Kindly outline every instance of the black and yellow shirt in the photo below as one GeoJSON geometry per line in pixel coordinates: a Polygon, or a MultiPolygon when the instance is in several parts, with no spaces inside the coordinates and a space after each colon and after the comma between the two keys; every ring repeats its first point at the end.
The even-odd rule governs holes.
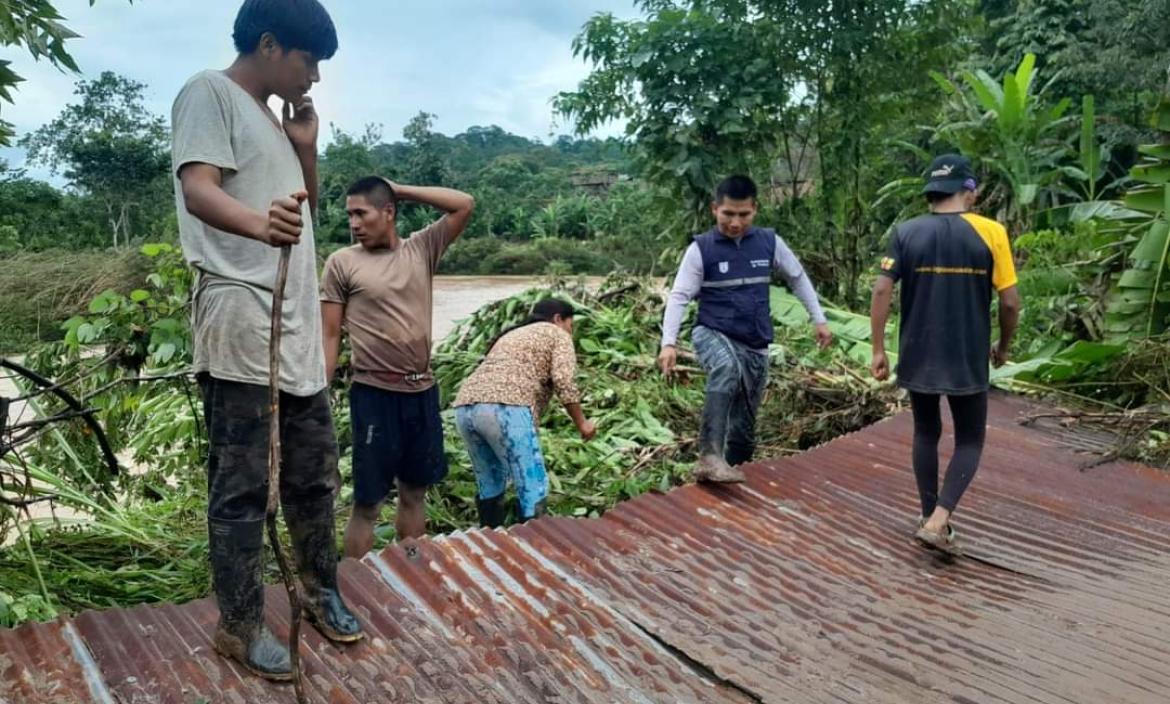
{"type": "Polygon", "coordinates": [[[1016,285],[1017,279],[1006,229],[995,221],[969,213],[929,214],[896,226],[886,256],[881,260],[880,273],[901,284],[901,317],[898,374],[898,384],[911,391],[934,394],[961,395],[978,393],[988,389],[991,336],[991,305],[993,293],[1016,285]]]}

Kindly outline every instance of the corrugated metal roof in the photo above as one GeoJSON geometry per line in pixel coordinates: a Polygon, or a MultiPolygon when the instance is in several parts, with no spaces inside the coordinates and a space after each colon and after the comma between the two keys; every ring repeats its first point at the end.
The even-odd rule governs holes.
{"type": "MultiPolygon", "coordinates": [[[[971,556],[949,564],[913,545],[909,535],[917,503],[908,465],[911,420],[898,417],[805,454],[753,467],[747,485],[727,488],[690,486],[629,501],[597,520],[549,518],[504,531],[473,531],[398,545],[341,568],[342,587],[371,638],[348,648],[331,645],[307,627],[303,649],[310,697],[319,702],[537,703],[542,702],[841,702],[1084,703],[1165,704],[1170,694],[1170,474],[1119,462],[1088,469],[1062,436],[1018,425],[1017,418],[1031,407],[1016,399],[994,398],[983,466],[956,519],[971,556]]],[[[215,608],[206,600],[186,604],[86,613],[75,618],[0,632],[0,702],[262,703],[294,701],[291,687],[264,683],[221,659],[209,648],[215,608]]],[[[269,590],[269,619],[279,633],[288,629],[283,590],[269,590]]]]}

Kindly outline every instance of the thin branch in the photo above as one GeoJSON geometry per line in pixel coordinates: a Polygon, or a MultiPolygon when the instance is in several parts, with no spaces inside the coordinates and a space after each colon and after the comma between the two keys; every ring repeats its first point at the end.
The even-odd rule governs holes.
{"type": "Polygon", "coordinates": [[[57,497],[54,496],[43,496],[36,498],[31,498],[13,499],[0,494],[0,504],[15,508],[24,509],[35,504],[52,501],[57,497]]]}
{"type": "Polygon", "coordinates": [[[1102,421],[1128,421],[1153,420],[1155,424],[1167,421],[1167,417],[1161,413],[1132,411],[1134,412],[1067,412],[1041,413],[1031,414],[1019,420],[1020,425],[1028,425],[1040,419],[1081,420],[1102,421]]]}
{"type": "Polygon", "coordinates": [[[638,283],[632,283],[601,294],[596,299],[598,303],[605,303],[605,302],[630,291],[636,290],[641,285],[638,283]]]}
{"type": "Polygon", "coordinates": [[[119,378],[108,383],[91,392],[81,399],[84,403],[119,385],[125,383],[150,382],[171,380],[174,379],[194,376],[194,372],[186,370],[167,374],[119,378]]]}
{"type": "MultiPolygon", "coordinates": [[[[79,382],[95,373],[106,365],[122,352],[123,348],[118,346],[101,360],[88,369],[65,381],[60,381],[48,386],[39,387],[36,391],[9,400],[12,401],[26,401],[36,397],[62,390],[79,382]]],[[[22,374],[16,373],[22,378],[26,378],[22,374]]]]}
{"type": "MultiPolygon", "coordinates": [[[[31,421],[24,422],[8,426],[9,431],[39,428],[60,421],[68,420],[74,418],[87,416],[95,412],[96,409],[90,408],[84,408],[80,410],[64,412],[51,416],[31,421]]],[[[21,438],[13,441],[13,445],[22,443],[25,440],[21,438]]]]}
{"type": "Polygon", "coordinates": [[[281,448],[279,411],[280,403],[279,373],[282,312],[291,252],[290,245],[284,245],[281,249],[276,280],[274,288],[271,316],[269,356],[269,375],[270,411],[269,425],[268,494],[266,512],[266,521],[269,541],[275,555],[288,595],[290,610],[289,652],[295,694],[298,704],[307,703],[303,685],[300,662],[300,628],[303,608],[296,577],[291,569],[289,559],[279,540],[276,519],[276,513],[279,502],[281,448]]]}

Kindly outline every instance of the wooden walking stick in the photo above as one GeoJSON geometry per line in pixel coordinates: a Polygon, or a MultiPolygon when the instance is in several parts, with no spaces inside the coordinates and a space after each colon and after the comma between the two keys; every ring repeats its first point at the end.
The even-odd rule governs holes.
{"type": "MultiPolygon", "coordinates": [[[[269,541],[277,561],[288,595],[290,610],[289,652],[294,688],[298,704],[307,704],[301,674],[299,651],[299,636],[302,612],[302,604],[296,576],[291,569],[288,558],[279,541],[276,519],[277,508],[279,504],[279,485],[281,456],[279,387],[280,349],[283,303],[291,253],[291,245],[282,245],[280,252],[277,276],[273,291],[270,334],[269,384],[270,400],[268,486],[266,519],[269,541]]],[[[295,197],[300,204],[305,198],[303,193],[298,193],[295,197]]]]}

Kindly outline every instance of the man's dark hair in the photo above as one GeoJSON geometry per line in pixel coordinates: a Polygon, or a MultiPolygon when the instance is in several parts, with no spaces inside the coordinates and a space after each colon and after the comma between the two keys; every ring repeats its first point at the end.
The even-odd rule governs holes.
{"type": "Polygon", "coordinates": [[[363,196],[378,209],[382,209],[391,204],[397,206],[397,197],[389,183],[383,178],[376,176],[366,176],[353,183],[347,191],[347,196],[363,196]]]}
{"type": "Polygon", "coordinates": [[[330,59],[338,50],[338,39],[334,25],[328,13],[318,0],[245,0],[238,13],[234,25],[233,38],[237,51],[242,54],[252,54],[257,48],[264,33],[271,33],[285,50],[303,50],[320,60],[330,59]]]}
{"type": "Polygon", "coordinates": [[[940,192],[931,191],[926,193],[925,196],[929,204],[933,205],[947,200],[953,197],[956,194],[951,194],[940,192]]]}
{"type": "Polygon", "coordinates": [[[757,186],[751,178],[741,175],[733,175],[720,182],[714,192],[714,203],[720,203],[727,198],[734,200],[756,200],[758,195],[757,186]]]}

